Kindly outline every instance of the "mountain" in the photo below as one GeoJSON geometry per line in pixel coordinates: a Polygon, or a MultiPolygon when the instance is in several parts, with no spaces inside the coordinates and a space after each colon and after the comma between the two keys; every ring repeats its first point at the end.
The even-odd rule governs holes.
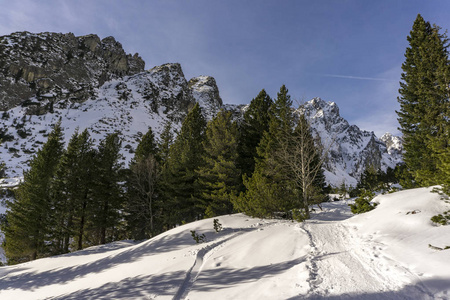
{"type": "Polygon", "coordinates": [[[0,296],[2,300],[17,299],[244,299],[447,299],[450,294],[450,250],[444,248],[449,245],[450,226],[434,226],[430,221],[430,217],[448,210],[450,206],[429,188],[419,188],[376,197],[377,208],[362,215],[352,216],[349,211],[348,200],[324,203],[323,210],[312,211],[310,220],[300,223],[284,220],[251,218],[241,214],[229,215],[217,217],[223,229],[217,233],[213,228],[213,219],[206,219],[180,226],[143,242],[122,241],[90,248],[72,253],[11,266],[0,267],[0,296]],[[191,236],[191,231],[205,235],[206,241],[197,244],[191,236]]]}
{"type": "Polygon", "coordinates": [[[385,171],[389,168],[393,168],[402,161],[401,152],[401,140],[388,133],[383,136],[384,139],[380,139],[372,132],[362,130],[355,125],[351,125],[343,118],[339,115],[339,108],[335,102],[327,102],[319,98],[314,98],[303,105],[296,113],[304,113],[310,123],[315,136],[319,137],[325,153],[327,157],[324,168],[327,181],[336,187],[343,183],[354,186],[367,166],[373,166],[377,169],[381,169],[385,171]]]}
{"type": "Polygon", "coordinates": [[[17,32],[10,35],[0,37],[0,84],[2,88],[0,94],[0,110],[10,109],[29,99],[57,101],[66,100],[73,102],[83,102],[91,97],[95,97],[94,89],[99,87],[107,81],[127,75],[132,75],[143,71],[145,64],[138,54],[126,54],[121,44],[112,37],[108,37],[101,40],[97,35],[89,35],[76,37],[71,33],[66,34],[58,33],[41,33],[17,32]]]}
{"type": "MultiPolygon", "coordinates": [[[[200,103],[206,118],[210,119],[221,109],[231,110],[238,121],[244,107],[223,103],[215,79],[209,76],[201,76],[186,80],[180,64],[171,63],[144,70],[145,62],[136,54],[126,54],[121,44],[111,37],[101,39],[95,35],[76,37],[72,34],[19,32],[8,36],[0,37],[0,105],[3,110],[0,119],[0,154],[7,167],[6,177],[20,177],[32,155],[42,146],[54,123],[61,119],[66,141],[78,127],[81,131],[87,127],[97,143],[108,133],[118,132],[123,140],[122,152],[125,163],[130,160],[142,135],[151,127],[158,137],[167,122],[171,122],[175,130],[180,127],[181,122],[195,102],[200,103]]],[[[388,139],[380,140],[372,132],[362,131],[356,125],[351,125],[339,115],[337,104],[316,98],[304,105],[297,113],[305,113],[311,122],[314,132],[321,140],[327,151],[326,180],[337,187],[344,181],[348,185],[355,185],[365,166],[371,164],[378,168],[394,167],[401,159],[401,148],[387,148],[388,139]]]]}

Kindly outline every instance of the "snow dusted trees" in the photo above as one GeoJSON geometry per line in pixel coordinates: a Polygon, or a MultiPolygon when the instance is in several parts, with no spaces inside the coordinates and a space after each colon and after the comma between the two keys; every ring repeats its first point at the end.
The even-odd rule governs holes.
{"type": "Polygon", "coordinates": [[[418,15],[408,38],[409,46],[406,50],[405,61],[402,66],[403,71],[400,84],[399,96],[400,109],[397,113],[404,141],[404,161],[408,170],[417,184],[422,186],[438,184],[444,184],[448,188],[450,174],[448,168],[450,152],[449,148],[450,134],[450,111],[449,107],[450,89],[450,65],[448,53],[448,42],[447,37],[439,32],[439,27],[433,26],[418,15]]]}

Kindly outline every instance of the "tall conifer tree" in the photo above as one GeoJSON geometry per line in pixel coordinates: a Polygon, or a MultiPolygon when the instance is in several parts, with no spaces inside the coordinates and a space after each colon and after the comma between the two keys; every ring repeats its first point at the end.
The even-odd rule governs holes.
{"type": "Polygon", "coordinates": [[[120,212],[123,207],[123,189],[120,183],[122,180],[121,172],[123,164],[120,160],[122,156],[120,155],[121,141],[117,132],[106,136],[106,138],[100,142],[96,156],[95,162],[96,166],[95,171],[96,172],[93,178],[95,186],[93,195],[92,220],[92,227],[94,234],[94,244],[104,244],[118,239],[120,236],[118,229],[121,217],[120,212]]]}
{"type": "Polygon", "coordinates": [[[255,164],[258,157],[257,148],[265,132],[269,130],[270,108],[273,102],[264,89],[250,102],[250,103],[247,109],[243,114],[243,118],[239,126],[238,151],[239,155],[238,166],[246,176],[250,177],[255,169],[255,164]]]}
{"type": "Polygon", "coordinates": [[[31,161],[29,170],[24,172],[24,180],[19,186],[16,192],[16,200],[12,201],[7,204],[9,210],[6,217],[8,225],[3,228],[5,236],[4,249],[10,263],[16,263],[49,255],[49,250],[46,243],[50,234],[52,207],[52,203],[50,195],[51,181],[60,158],[63,152],[63,142],[61,124],[62,123],[58,122],[48,137],[47,141],[34,157],[31,161]]]}
{"type": "Polygon", "coordinates": [[[148,132],[144,135],[137,148],[133,159],[130,165],[130,170],[128,178],[128,187],[126,211],[126,216],[128,228],[132,238],[139,240],[151,237],[161,231],[162,220],[160,220],[162,209],[160,201],[162,197],[158,197],[158,183],[160,172],[159,153],[155,139],[150,127],[148,132]]]}
{"type": "Polygon", "coordinates": [[[202,217],[204,212],[200,204],[200,191],[198,187],[198,174],[196,172],[201,165],[204,151],[203,142],[205,135],[206,122],[202,114],[200,105],[197,102],[190,111],[182,124],[181,130],[170,148],[169,156],[163,169],[162,180],[164,184],[165,214],[166,212],[168,226],[173,226],[182,222],[190,222],[202,217]]]}
{"type": "Polygon", "coordinates": [[[52,196],[54,204],[52,245],[54,253],[65,253],[75,249],[79,250],[83,248],[83,241],[85,234],[87,211],[92,206],[93,182],[92,177],[94,173],[94,155],[93,142],[86,128],[82,133],[78,133],[78,130],[73,134],[63,155],[58,165],[53,182],[52,189],[52,196]],[[71,240],[77,240],[77,245],[71,245],[71,240]]]}
{"type": "Polygon", "coordinates": [[[213,120],[208,123],[206,131],[206,137],[204,142],[204,146],[203,165],[198,169],[200,187],[202,191],[202,197],[206,217],[213,217],[217,215],[229,214],[233,211],[232,199],[237,196],[237,192],[241,183],[241,173],[237,166],[238,153],[237,152],[237,124],[233,122],[231,113],[221,110],[213,120]]]}
{"type": "Polygon", "coordinates": [[[408,38],[409,46],[406,50],[405,61],[402,66],[403,72],[399,92],[401,96],[398,99],[401,108],[397,113],[404,141],[404,160],[407,167],[419,185],[430,185],[443,183],[445,176],[445,170],[441,167],[448,154],[449,122],[450,117],[448,107],[449,99],[450,71],[447,47],[448,41],[445,35],[439,33],[439,28],[425,21],[419,13],[408,38]]]}
{"type": "Polygon", "coordinates": [[[285,212],[293,208],[295,196],[295,185],[286,169],[275,154],[278,147],[278,137],[292,135],[294,120],[291,107],[292,103],[287,88],[283,85],[277,95],[277,98],[270,108],[271,112],[269,120],[269,130],[265,131],[257,149],[258,156],[256,162],[255,170],[250,178],[244,177],[244,184],[247,189],[246,193],[241,195],[235,202],[236,207],[241,210],[254,216],[271,216],[276,212],[285,212]]]}

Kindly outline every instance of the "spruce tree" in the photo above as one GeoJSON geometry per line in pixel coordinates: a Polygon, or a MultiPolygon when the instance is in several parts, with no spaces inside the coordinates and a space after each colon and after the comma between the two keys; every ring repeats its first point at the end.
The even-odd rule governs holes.
{"type": "Polygon", "coordinates": [[[184,222],[190,222],[202,217],[204,212],[200,204],[200,192],[198,188],[198,175],[196,171],[201,165],[204,151],[203,146],[203,142],[205,135],[206,122],[202,114],[200,106],[197,102],[189,112],[182,124],[181,130],[170,148],[169,156],[164,167],[162,177],[162,181],[164,185],[165,213],[167,217],[167,222],[169,227],[184,222]]]}
{"type": "Polygon", "coordinates": [[[400,109],[397,113],[400,126],[404,141],[404,161],[407,168],[414,178],[417,184],[424,186],[443,183],[446,176],[442,164],[448,154],[449,122],[449,112],[448,108],[449,98],[450,71],[447,47],[448,43],[446,36],[439,33],[439,28],[424,20],[419,13],[408,37],[409,46],[406,50],[405,61],[402,65],[403,72],[401,78],[399,93],[400,109]]]}
{"type": "Polygon", "coordinates": [[[95,159],[95,174],[93,178],[94,183],[92,213],[91,219],[93,235],[92,240],[93,244],[103,244],[119,239],[122,229],[120,223],[122,217],[120,213],[123,207],[123,189],[120,183],[122,180],[122,169],[123,163],[120,161],[122,157],[120,153],[121,145],[121,141],[118,133],[107,134],[105,139],[100,142],[95,159]]]}
{"type": "Polygon", "coordinates": [[[133,161],[138,161],[146,158],[151,154],[155,156],[159,155],[158,154],[158,148],[153,131],[150,127],[148,130],[141,139],[136,149],[133,161]]]}
{"type": "Polygon", "coordinates": [[[237,167],[237,161],[238,157],[237,148],[237,124],[233,122],[231,112],[227,112],[222,110],[216,115],[214,119],[207,124],[204,146],[205,151],[203,157],[203,163],[198,170],[200,188],[202,192],[203,207],[205,208],[205,217],[212,217],[231,213],[233,209],[232,199],[237,196],[237,192],[241,183],[240,177],[241,177],[240,171],[237,167]]]}
{"type": "Polygon", "coordinates": [[[43,146],[31,160],[29,170],[24,172],[24,181],[21,183],[16,191],[16,200],[7,203],[8,210],[6,215],[7,225],[3,228],[5,237],[3,247],[10,263],[17,263],[42,257],[49,255],[49,250],[46,243],[49,237],[51,229],[51,217],[53,208],[50,195],[51,181],[60,158],[63,152],[63,141],[61,123],[57,122],[49,135],[47,141],[43,146]]]}
{"type": "Polygon", "coordinates": [[[82,250],[86,232],[88,211],[92,205],[92,196],[94,188],[92,178],[95,173],[94,166],[94,158],[95,152],[93,148],[93,142],[88,131],[85,129],[82,133],[78,133],[78,130],[73,134],[63,155],[57,167],[52,186],[52,198],[54,203],[52,243],[54,254],[66,253],[72,250],[82,250]],[[76,245],[71,245],[72,240],[76,240],[76,245]]]}
{"type": "Polygon", "coordinates": [[[138,146],[130,166],[127,185],[128,189],[127,195],[126,216],[128,231],[133,239],[140,240],[149,238],[161,231],[162,220],[160,220],[161,216],[160,196],[158,199],[158,183],[160,172],[160,165],[158,161],[159,154],[152,130],[149,128],[148,132],[144,135],[138,146]]]}
{"type": "Polygon", "coordinates": [[[243,118],[239,126],[238,151],[239,155],[238,166],[247,177],[250,177],[254,171],[256,161],[259,157],[257,152],[257,148],[265,132],[269,130],[270,108],[273,102],[264,89],[250,102],[250,103],[243,115],[243,118]]]}
{"type": "Polygon", "coordinates": [[[277,212],[286,212],[293,208],[293,199],[295,199],[295,182],[292,181],[291,176],[275,154],[279,145],[278,140],[280,136],[291,136],[294,122],[294,118],[292,112],[292,103],[287,88],[283,85],[277,95],[277,98],[271,107],[271,112],[269,120],[269,129],[263,133],[263,136],[257,148],[257,154],[255,170],[250,178],[244,175],[244,184],[247,189],[246,194],[242,193],[240,197],[235,200],[236,208],[245,212],[253,216],[272,216],[277,212]]]}

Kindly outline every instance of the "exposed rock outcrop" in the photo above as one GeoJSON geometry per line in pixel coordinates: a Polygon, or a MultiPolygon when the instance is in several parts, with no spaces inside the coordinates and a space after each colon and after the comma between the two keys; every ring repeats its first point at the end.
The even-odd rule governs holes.
{"type": "Polygon", "coordinates": [[[138,54],[126,54],[121,44],[112,37],[107,37],[102,40],[96,35],[89,35],[76,37],[71,33],[66,34],[58,33],[43,33],[35,34],[27,32],[17,32],[10,35],[0,37],[0,110],[8,109],[28,101],[34,98],[32,102],[36,105],[43,100],[49,100],[53,102],[65,99],[75,102],[82,102],[95,95],[94,89],[99,87],[106,81],[126,75],[132,75],[143,71],[145,64],[138,54]]]}

